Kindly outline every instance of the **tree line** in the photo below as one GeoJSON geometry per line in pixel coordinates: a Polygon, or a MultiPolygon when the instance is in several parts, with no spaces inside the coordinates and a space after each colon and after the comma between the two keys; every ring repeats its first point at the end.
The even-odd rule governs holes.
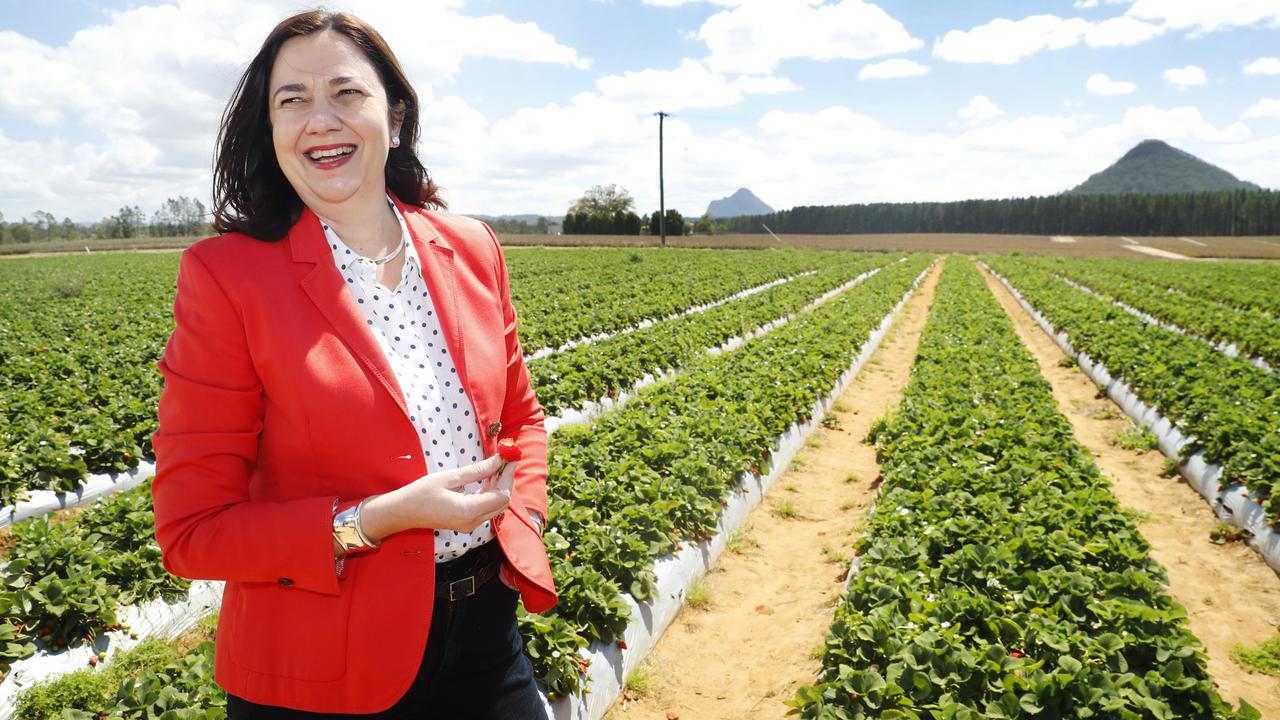
{"type": "Polygon", "coordinates": [[[183,196],[167,199],[150,217],[138,206],[125,206],[115,213],[91,224],[77,224],[67,217],[60,221],[53,215],[45,211],[35,211],[30,218],[24,217],[16,222],[6,222],[4,215],[0,212],[0,243],[28,243],[46,241],[92,239],[112,239],[142,237],[181,237],[211,234],[208,210],[201,201],[183,196]]]}
{"type": "MultiPolygon", "coordinates": [[[[662,229],[661,218],[659,211],[643,216],[636,214],[634,207],[634,201],[628,191],[615,185],[594,185],[566,211],[562,226],[562,233],[570,234],[659,235],[662,229]]],[[[665,211],[666,235],[705,234],[723,233],[727,231],[727,224],[722,220],[713,219],[705,214],[696,220],[690,220],[673,208],[665,211]]]]}
{"type": "Polygon", "coordinates": [[[1242,189],[1199,193],[1066,195],[990,200],[973,200],[946,202],[883,203],[824,206],[802,206],[765,215],[726,219],[727,232],[763,233],[766,226],[776,233],[819,234],[922,233],[961,233],[1170,236],[1189,235],[1222,236],[1253,235],[1280,235],[1280,191],[1242,189]]]}

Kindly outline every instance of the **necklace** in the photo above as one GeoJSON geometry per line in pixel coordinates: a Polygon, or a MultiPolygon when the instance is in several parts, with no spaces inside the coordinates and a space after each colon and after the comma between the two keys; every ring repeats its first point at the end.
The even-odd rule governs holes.
{"type": "Polygon", "coordinates": [[[376,266],[380,266],[389,262],[399,255],[405,246],[405,237],[403,231],[400,236],[400,241],[394,250],[387,255],[380,258],[370,258],[371,262],[376,266]]]}

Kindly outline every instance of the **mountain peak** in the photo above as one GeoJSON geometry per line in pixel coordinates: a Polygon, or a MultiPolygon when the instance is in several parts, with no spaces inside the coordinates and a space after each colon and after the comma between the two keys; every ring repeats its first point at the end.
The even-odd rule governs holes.
{"type": "Polygon", "coordinates": [[[1225,170],[1204,161],[1159,139],[1146,139],[1134,146],[1110,167],[1094,175],[1072,190],[1068,194],[1163,193],[1196,192],[1241,189],[1259,189],[1258,185],[1240,180],[1225,170]]]}
{"type": "Polygon", "coordinates": [[[707,214],[713,218],[723,218],[774,213],[774,209],[762,201],[747,188],[742,187],[728,197],[712,201],[707,208],[707,214]]]}

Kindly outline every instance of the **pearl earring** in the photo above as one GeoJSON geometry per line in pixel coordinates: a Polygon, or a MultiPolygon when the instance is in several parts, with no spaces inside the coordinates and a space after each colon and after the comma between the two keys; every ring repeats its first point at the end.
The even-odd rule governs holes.
{"type": "Polygon", "coordinates": [[[392,147],[398,147],[400,143],[400,139],[398,135],[396,135],[391,137],[391,143],[392,147]]]}

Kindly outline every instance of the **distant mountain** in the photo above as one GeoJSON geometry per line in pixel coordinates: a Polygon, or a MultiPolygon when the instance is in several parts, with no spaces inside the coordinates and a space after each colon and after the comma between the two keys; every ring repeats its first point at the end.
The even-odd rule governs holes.
{"type": "Polygon", "coordinates": [[[722,218],[769,214],[775,211],[746,188],[741,188],[728,197],[712,201],[708,206],[707,214],[714,218],[722,218]]]}
{"type": "Polygon", "coordinates": [[[1259,186],[1238,179],[1226,171],[1159,140],[1149,139],[1141,142],[1108,168],[1092,176],[1082,184],[1071,190],[1067,194],[1172,193],[1244,189],[1259,190],[1259,186]]]}

